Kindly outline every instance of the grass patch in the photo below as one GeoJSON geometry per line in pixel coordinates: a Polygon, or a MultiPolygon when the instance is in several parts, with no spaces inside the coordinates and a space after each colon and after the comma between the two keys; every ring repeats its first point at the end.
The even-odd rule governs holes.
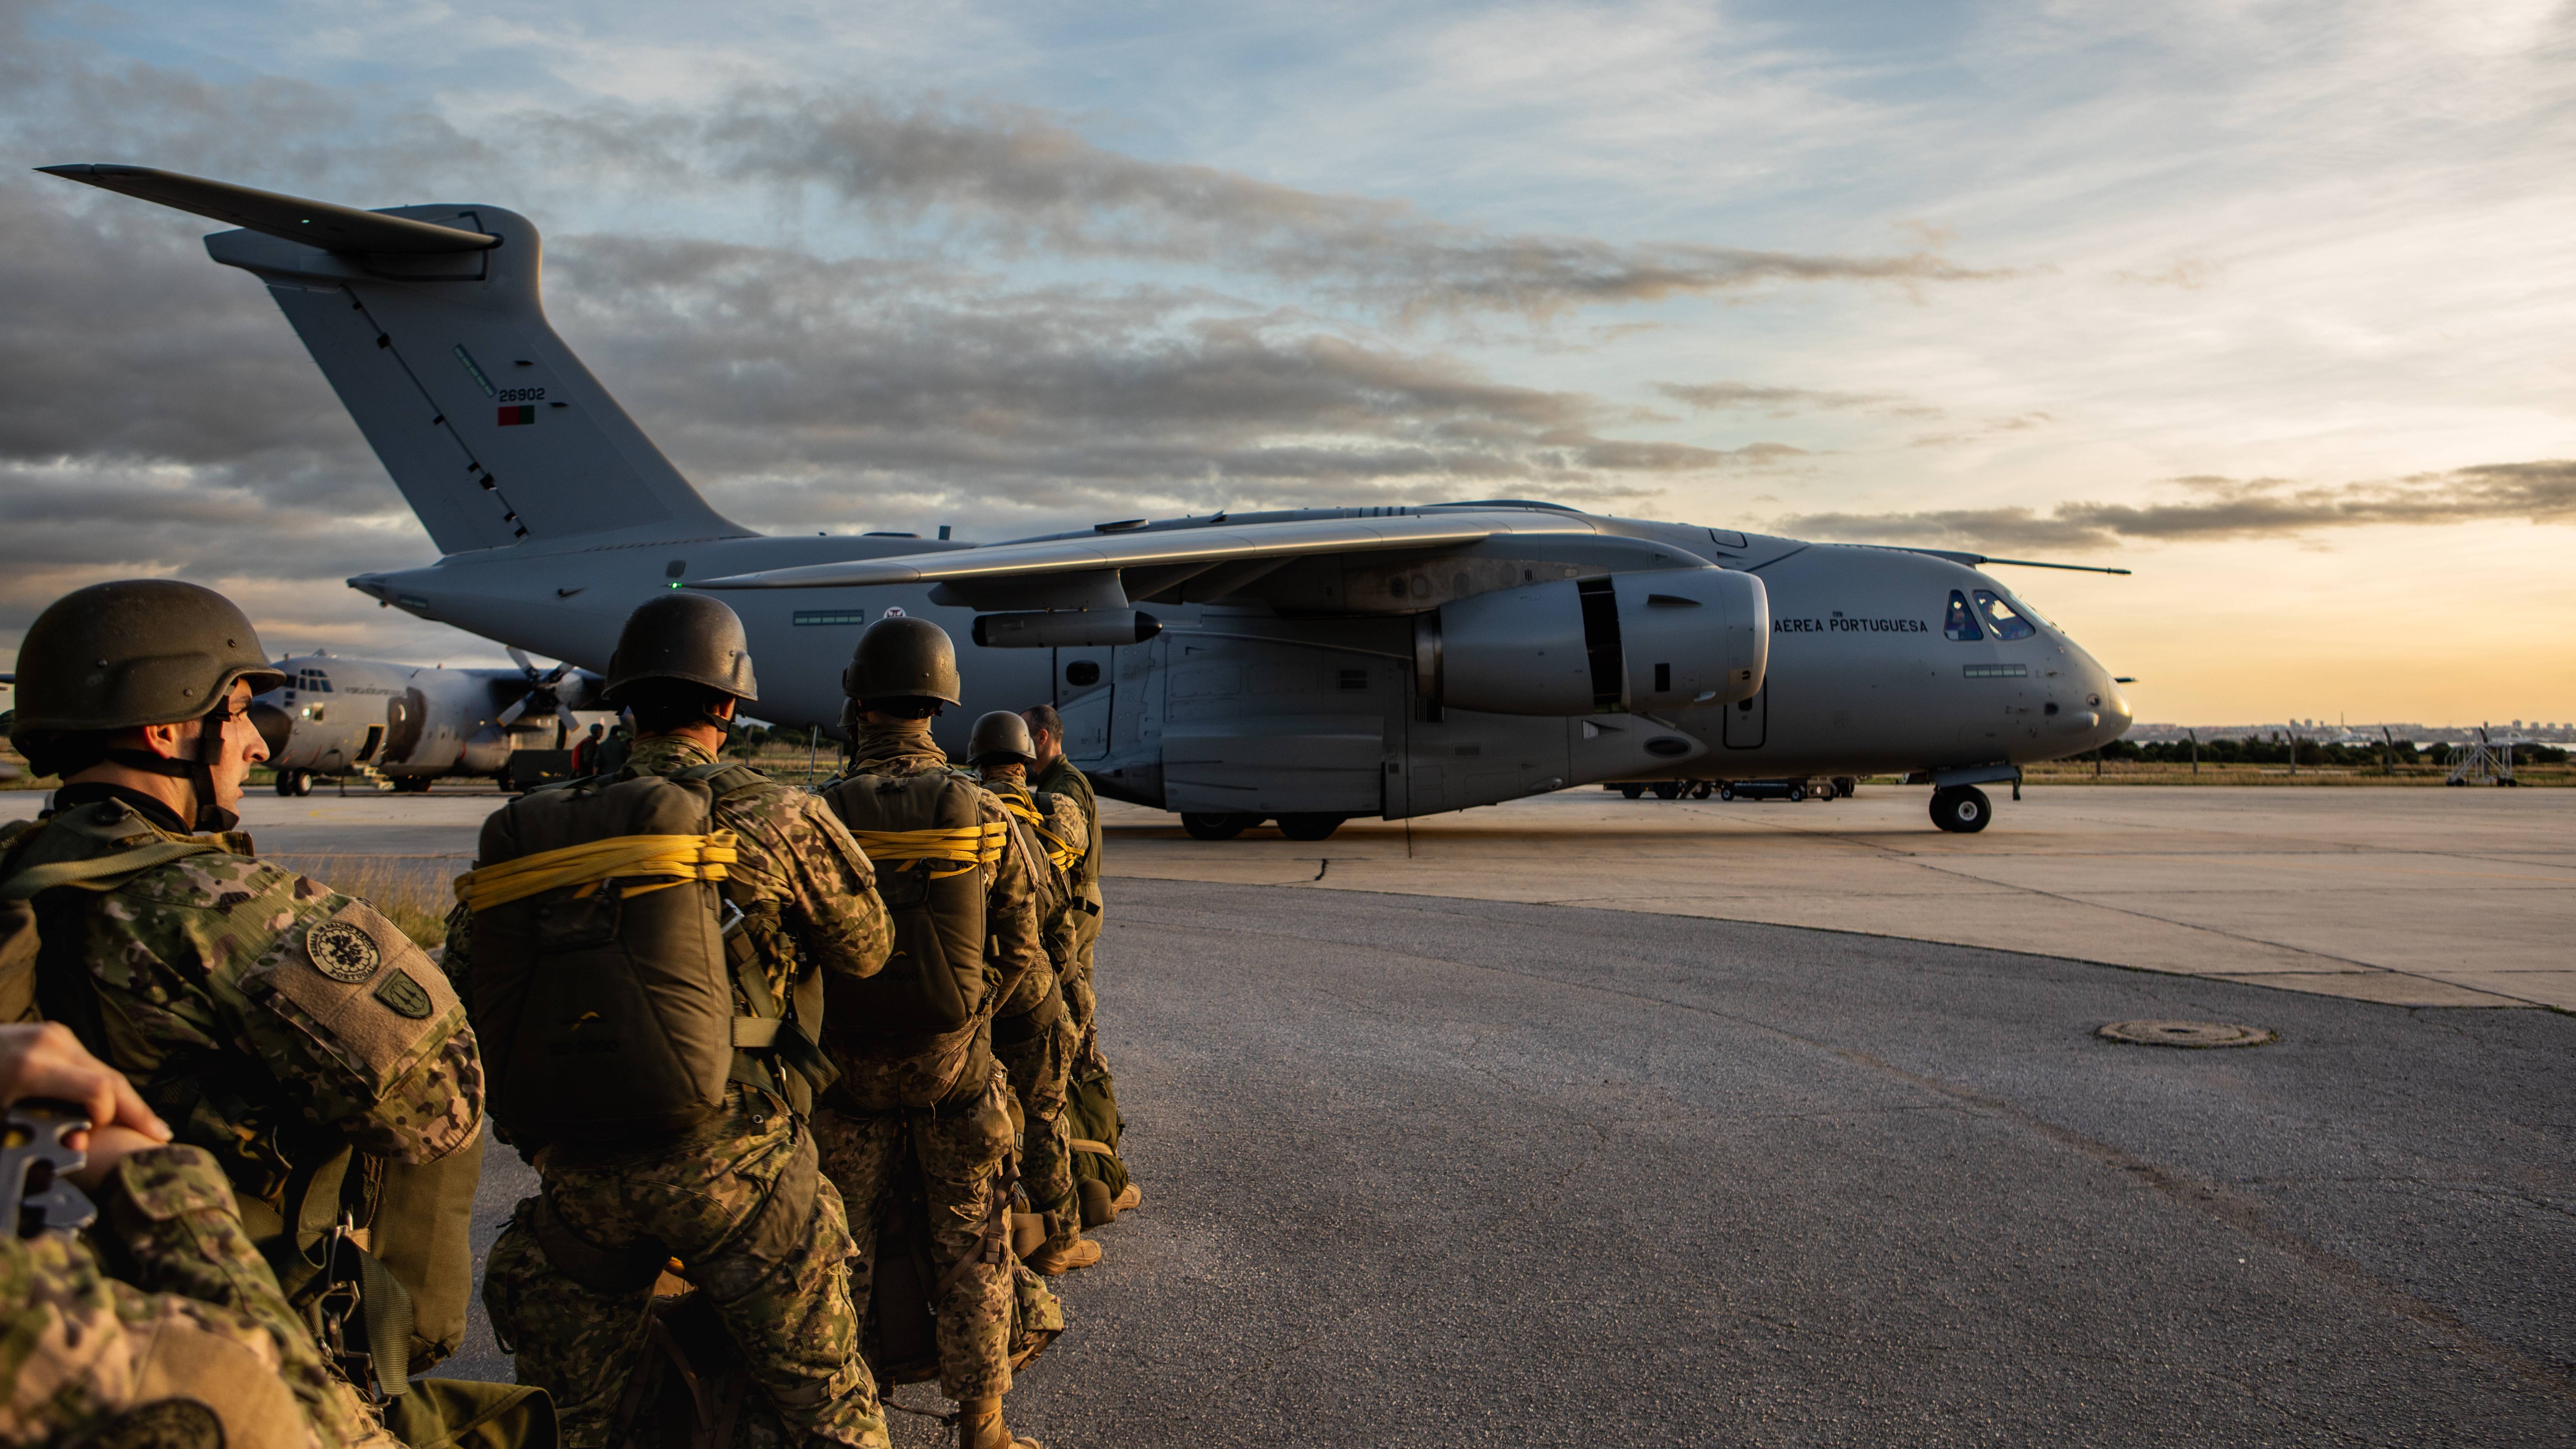
{"type": "Polygon", "coordinates": [[[451,880],[471,865],[469,857],[397,857],[354,855],[262,857],[284,867],[298,871],[342,893],[365,900],[425,950],[434,950],[445,943],[447,918],[455,904],[451,880]]]}

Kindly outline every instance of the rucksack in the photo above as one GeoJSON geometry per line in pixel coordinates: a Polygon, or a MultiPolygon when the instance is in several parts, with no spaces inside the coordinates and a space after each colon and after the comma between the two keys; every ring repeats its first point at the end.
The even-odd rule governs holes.
{"type": "Polygon", "coordinates": [[[156,840],[126,847],[103,841],[101,853],[86,858],[53,861],[23,869],[14,869],[15,861],[45,828],[44,821],[13,821],[0,826],[0,860],[11,864],[0,868],[0,1024],[37,1020],[36,971],[42,941],[33,897],[44,891],[65,886],[99,893],[113,889],[144,871],[187,856],[218,852],[224,848],[212,842],[156,840]]]}
{"type": "Polygon", "coordinates": [[[731,1080],[770,1087],[801,1111],[811,1100],[806,1078],[827,1070],[789,1004],[777,1002],[747,942],[733,949],[727,935],[741,920],[717,886],[733,856],[733,837],[713,825],[715,800],[766,780],[747,766],[725,763],[662,776],[597,777],[531,792],[486,819],[476,869],[459,881],[459,895],[473,911],[470,1009],[484,1055],[491,1115],[523,1146],[568,1137],[592,1140],[679,1131],[715,1113],[731,1080]],[[736,1012],[738,986],[752,1014],[736,1012]]]}
{"type": "Polygon", "coordinates": [[[999,857],[1005,824],[984,825],[979,807],[982,787],[962,774],[941,770],[906,776],[856,775],[832,782],[821,793],[877,868],[877,893],[894,921],[892,956],[877,974],[861,980],[832,981],[825,1006],[832,1036],[853,1044],[945,1034],[972,1022],[985,1009],[987,900],[982,865],[999,857]]]}

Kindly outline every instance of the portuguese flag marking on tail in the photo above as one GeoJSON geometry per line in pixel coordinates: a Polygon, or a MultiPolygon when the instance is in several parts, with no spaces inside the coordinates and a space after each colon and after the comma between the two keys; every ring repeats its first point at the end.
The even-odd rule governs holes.
{"type": "Polygon", "coordinates": [[[536,408],[531,405],[511,405],[498,407],[498,426],[531,425],[536,421],[536,408]]]}

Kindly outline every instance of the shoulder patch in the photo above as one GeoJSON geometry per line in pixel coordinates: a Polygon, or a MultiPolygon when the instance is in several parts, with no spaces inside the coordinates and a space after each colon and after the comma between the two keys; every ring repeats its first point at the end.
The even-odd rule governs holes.
{"type": "Polygon", "coordinates": [[[383,953],[366,930],[346,919],[334,919],[316,925],[309,930],[305,943],[305,952],[315,969],[337,982],[356,984],[368,981],[376,975],[383,962],[383,953]]]}
{"type": "Polygon", "coordinates": [[[287,937],[266,978],[271,1009],[299,1025],[327,1051],[381,1092],[417,1063],[440,1022],[462,1013],[451,983],[399,927],[362,901],[351,901],[329,917],[287,937]]]}

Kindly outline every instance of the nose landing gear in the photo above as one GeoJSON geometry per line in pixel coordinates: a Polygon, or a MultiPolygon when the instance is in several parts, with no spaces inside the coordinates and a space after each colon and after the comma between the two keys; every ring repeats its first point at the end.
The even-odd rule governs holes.
{"type": "Polygon", "coordinates": [[[1935,790],[1931,798],[1930,813],[1934,824],[1942,831],[1956,833],[1975,833],[1983,830],[1992,818],[1991,802],[1982,791],[1970,786],[1956,786],[1935,790]]]}

